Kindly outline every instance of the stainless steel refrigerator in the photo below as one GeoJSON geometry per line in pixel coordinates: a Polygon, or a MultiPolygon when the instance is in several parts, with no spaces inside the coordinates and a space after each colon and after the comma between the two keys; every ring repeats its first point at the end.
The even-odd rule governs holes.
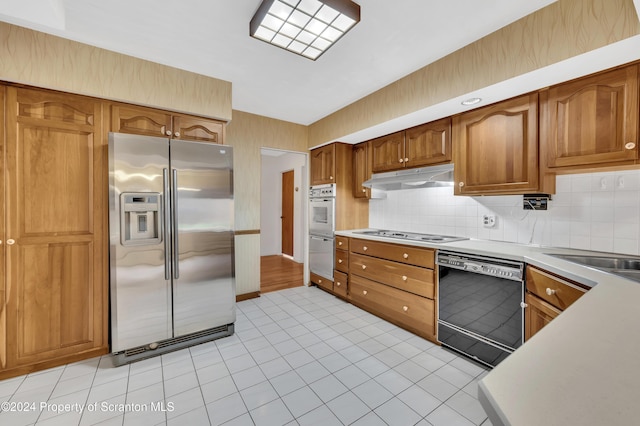
{"type": "Polygon", "coordinates": [[[233,334],[235,321],[234,240],[233,162],[232,148],[228,146],[116,133],[109,133],[109,216],[110,250],[111,346],[117,365],[130,362],[233,334]]]}

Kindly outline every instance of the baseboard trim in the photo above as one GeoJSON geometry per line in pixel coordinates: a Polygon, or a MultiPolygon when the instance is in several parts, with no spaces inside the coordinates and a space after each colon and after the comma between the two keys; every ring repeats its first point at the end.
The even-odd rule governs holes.
{"type": "Polygon", "coordinates": [[[251,299],[260,297],[260,291],[255,291],[257,292],[253,292],[237,295],[236,296],[236,302],[238,302],[251,299]]]}

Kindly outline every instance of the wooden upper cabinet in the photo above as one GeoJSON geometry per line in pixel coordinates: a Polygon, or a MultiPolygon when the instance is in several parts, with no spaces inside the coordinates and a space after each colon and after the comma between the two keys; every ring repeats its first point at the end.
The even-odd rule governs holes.
{"type": "Polygon", "coordinates": [[[218,121],[187,116],[178,115],[180,116],[173,116],[172,129],[173,127],[173,138],[183,140],[221,144],[223,143],[223,139],[224,124],[218,121]]]}
{"type": "Polygon", "coordinates": [[[638,159],[638,65],[633,65],[559,85],[542,91],[540,95],[541,115],[541,143],[548,167],[552,168],[570,166],[597,165],[638,159]]]}
{"type": "Polygon", "coordinates": [[[454,191],[456,195],[507,194],[519,194],[539,191],[538,178],[539,174],[538,159],[538,138],[537,113],[538,97],[537,92],[454,116],[453,120],[454,172],[455,184],[454,191]]]}
{"type": "Polygon", "coordinates": [[[371,167],[370,142],[364,142],[353,146],[353,194],[354,198],[370,198],[372,189],[362,186],[364,182],[370,179],[372,174],[371,167]]]}
{"type": "Polygon", "coordinates": [[[310,167],[311,169],[311,185],[318,185],[335,183],[336,170],[335,165],[335,144],[331,144],[312,150],[311,151],[310,167]]]}
{"type": "Polygon", "coordinates": [[[7,92],[6,125],[7,181],[5,246],[6,266],[1,272],[6,275],[7,311],[2,313],[2,325],[6,327],[7,341],[6,368],[23,368],[22,373],[42,362],[50,366],[58,362],[99,355],[108,351],[108,297],[106,205],[105,134],[103,123],[103,103],[96,99],[42,90],[8,87],[7,92]]]}
{"type": "Polygon", "coordinates": [[[452,157],[451,146],[451,117],[414,127],[406,130],[405,135],[405,150],[404,167],[420,167],[435,164],[451,162],[452,157]]]}
{"type": "Polygon", "coordinates": [[[405,132],[403,131],[374,139],[370,141],[371,147],[370,147],[372,166],[372,172],[376,173],[394,170],[402,168],[404,163],[404,136],[405,132]]]}
{"type": "Polygon", "coordinates": [[[168,137],[175,139],[222,144],[224,140],[224,123],[216,120],[169,113],[151,108],[120,104],[113,104],[111,110],[112,132],[136,134],[149,136],[168,137]]]}
{"type": "Polygon", "coordinates": [[[149,108],[117,104],[112,106],[111,111],[111,121],[112,119],[111,131],[118,133],[126,133],[150,136],[166,137],[172,135],[172,118],[170,114],[149,108]]]}

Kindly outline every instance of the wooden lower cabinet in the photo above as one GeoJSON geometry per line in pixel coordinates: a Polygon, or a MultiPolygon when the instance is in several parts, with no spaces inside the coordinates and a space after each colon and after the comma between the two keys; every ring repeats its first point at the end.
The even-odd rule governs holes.
{"type": "Polygon", "coordinates": [[[334,281],[333,290],[335,295],[346,299],[348,294],[348,274],[335,270],[334,273],[334,281]]]}
{"type": "Polygon", "coordinates": [[[333,281],[331,280],[316,274],[312,273],[310,273],[310,279],[311,283],[315,284],[319,287],[330,292],[333,292],[333,281]]]}
{"type": "Polygon", "coordinates": [[[106,204],[105,135],[103,124],[104,105],[100,100],[55,92],[17,87],[6,87],[6,147],[5,216],[6,226],[0,238],[5,242],[4,253],[5,295],[2,308],[2,332],[6,345],[2,345],[0,379],[108,353],[108,302],[106,216],[108,208],[106,204]]]}
{"type": "Polygon", "coordinates": [[[526,306],[525,311],[525,341],[529,339],[583,295],[588,290],[579,284],[555,275],[549,272],[531,266],[527,266],[525,284],[526,288],[525,299],[526,306]]]}
{"type": "Polygon", "coordinates": [[[350,286],[349,296],[352,303],[412,332],[433,341],[436,333],[435,312],[435,301],[407,292],[355,275],[350,275],[349,288],[350,286]]]}
{"type": "Polygon", "coordinates": [[[560,314],[562,311],[541,299],[527,292],[525,295],[525,302],[527,306],[525,310],[525,341],[529,339],[560,314]]]}

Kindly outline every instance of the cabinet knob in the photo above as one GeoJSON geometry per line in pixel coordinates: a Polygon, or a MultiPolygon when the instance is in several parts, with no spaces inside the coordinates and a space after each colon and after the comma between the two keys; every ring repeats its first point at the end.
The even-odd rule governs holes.
{"type": "Polygon", "coordinates": [[[524,302],[521,302],[520,305],[521,309],[522,307],[523,309],[528,307],[528,304],[524,302]]]}
{"type": "Polygon", "coordinates": [[[332,180],[333,180],[333,176],[329,176],[329,179],[332,180]]]}
{"type": "Polygon", "coordinates": [[[366,189],[364,187],[362,190],[363,193],[366,193],[366,189]]]}
{"type": "Polygon", "coordinates": [[[404,159],[400,158],[399,161],[401,163],[405,162],[404,161],[404,159]]]}
{"type": "Polygon", "coordinates": [[[404,162],[408,162],[409,160],[409,158],[405,158],[404,161],[404,162]]]}
{"type": "Polygon", "coordinates": [[[407,306],[403,306],[403,311],[406,312],[408,311],[409,307],[407,306]]]}
{"type": "Polygon", "coordinates": [[[336,286],[340,287],[339,286],[342,284],[340,282],[336,282],[336,286]]]}
{"type": "Polygon", "coordinates": [[[166,130],[165,133],[167,136],[171,136],[172,132],[170,130],[166,130]]]}
{"type": "Polygon", "coordinates": [[[546,288],[546,294],[550,296],[555,294],[556,292],[556,290],[550,288],[546,288]]]}
{"type": "Polygon", "coordinates": [[[362,268],[363,270],[366,269],[366,265],[362,265],[362,268]]]}
{"type": "Polygon", "coordinates": [[[338,259],[338,263],[341,263],[339,264],[343,263],[343,260],[342,259],[338,259]]]}
{"type": "Polygon", "coordinates": [[[636,146],[637,145],[633,142],[629,142],[625,144],[625,148],[629,150],[634,149],[636,146]]]}
{"type": "Polygon", "coordinates": [[[7,245],[13,245],[15,244],[15,240],[13,239],[8,239],[6,242],[7,245]]]}
{"type": "Polygon", "coordinates": [[[363,246],[363,251],[367,251],[368,247],[367,246],[363,246]]]}
{"type": "Polygon", "coordinates": [[[340,241],[338,243],[339,246],[343,245],[343,243],[344,242],[340,241]]]}
{"type": "Polygon", "coordinates": [[[322,283],[322,279],[321,281],[319,278],[318,283],[322,283]]]}
{"type": "Polygon", "coordinates": [[[362,291],[363,295],[367,295],[368,292],[365,290],[362,291]]]}
{"type": "Polygon", "coordinates": [[[180,137],[180,132],[175,132],[174,135],[177,139],[178,138],[180,137]]]}
{"type": "Polygon", "coordinates": [[[404,253],[403,256],[404,259],[407,259],[409,257],[408,253],[404,253]]]}
{"type": "Polygon", "coordinates": [[[458,186],[459,184],[459,187],[463,187],[464,186],[464,182],[459,182],[458,186]]]}
{"type": "Polygon", "coordinates": [[[406,276],[402,276],[402,280],[405,281],[407,281],[408,277],[406,276]]]}
{"type": "Polygon", "coordinates": [[[0,240],[0,245],[2,245],[2,240],[0,240]]]}

